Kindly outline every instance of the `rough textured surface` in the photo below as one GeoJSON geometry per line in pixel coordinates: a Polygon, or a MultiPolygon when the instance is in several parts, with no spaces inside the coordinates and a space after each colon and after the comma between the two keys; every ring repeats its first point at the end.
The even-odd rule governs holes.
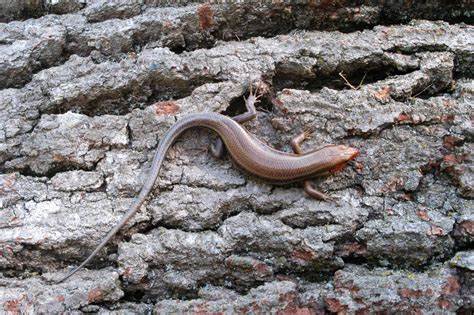
{"type": "Polygon", "coordinates": [[[3,307],[1,312],[14,313],[58,313],[83,307],[93,303],[115,302],[124,296],[124,292],[120,288],[117,272],[109,271],[105,270],[91,271],[83,274],[82,281],[78,283],[48,284],[48,280],[51,280],[48,274],[43,274],[43,280],[37,277],[33,277],[26,279],[13,279],[0,276],[0,285],[2,288],[0,297],[3,307]]]}
{"type": "Polygon", "coordinates": [[[473,122],[474,86],[473,79],[474,29],[469,23],[469,8],[460,4],[442,11],[424,7],[425,18],[444,18],[448,21],[407,20],[420,8],[413,4],[403,18],[391,5],[337,6],[311,5],[223,5],[193,4],[169,7],[158,1],[142,3],[98,1],[75,7],[80,1],[61,1],[63,13],[0,25],[0,210],[0,312],[92,312],[103,313],[192,312],[321,314],[325,313],[358,314],[388,311],[410,313],[468,313],[474,311],[473,243],[474,205],[473,122]],[[73,266],[81,262],[124,213],[139,190],[161,136],[183,114],[211,111],[234,115],[243,111],[243,99],[251,81],[262,83],[264,93],[257,120],[245,124],[250,131],[279,150],[290,151],[289,140],[306,128],[313,130],[313,137],[302,145],[305,151],[330,142],[359,147],[361,155],[340,173],[316,182],[320,189],[338,197],[340,206],[307,198],[299,184],[281,187],[266,184],[237,170],[228,158],[214,159],[206,151],[213,134],[201,129],[185,133],[170,151],[155,188],[145,205],[87,268],[63,284],[53,284],[73,266]]]}
{"type": "MultiPolygon", "coordinates": [[[[78,0],[61,0],[43,4],[39,1],[32,1],[37,7],[28,9],[35,12],[41,7],[47,9],[63,7],[62,13],[71,12],[76,13],[61,15],[47,15],[36,20],[0,24],[0,87],[20,87],[31,81],[33,74],[43,69],[66,62],[72,55],[91,56],[93,60],[121,60],[126,54],[139,53],[144,47],[166,47],[175,52],[190,51],[204,47],[209,49],[219,41],[239,40],[259,36],[268,37],[279,34],[286,34],[295,28],[310,30],[320,29],[349,31],[387,23],[407,22],[412,18],[446,19],[450,21],[461,20],[465,17],[474,16],[474,9],[464,4],[459,0],[441,4],[444,10],[437,10],[436,0],[429,9],[427,5],[420,11],[416,3],[403,7],[403,13],[396,9],[396,4],[384,6],[369,2],[362,6],[356,1],[337,1],[338,3],[279,5],[266,4],[228,5],[190,4],[186,6],[164,7],[160,1],[112,1],[103,0],[91,2],[83,11],[75,12],[84,3],[78,0]]],[[[16,10],[28,2],[13,1],[1,7],[6,11],[10,5],[16,10]]],[[[0,22],[3,14],[0,10],[0,22]]]]}

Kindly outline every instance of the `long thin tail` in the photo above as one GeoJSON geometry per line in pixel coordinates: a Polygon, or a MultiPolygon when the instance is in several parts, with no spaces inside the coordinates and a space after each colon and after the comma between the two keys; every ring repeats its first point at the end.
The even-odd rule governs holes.
{"type": "Polygon", "coordinates": [[[85,266],[109,241],[123,226],[138,210],[143,203],[146,198],[148,192],[146,192],[142,189],[139,195],[132,204],[129,209],[125,215],[118,224],[111,229],[101,242],[87,258],[87,259],[83,261],[80,265],[73,270],[66,276],[57,282],[58,283],[63,282],[85,266]]]}
{"type": "Polygon", "coordinates": [[[87,259],[63,278],[56,283],[63,282],[85,266],[109,241],[139,209],[146,199],[146,198],[153,187],[158,176],[165,156],[169,148],[177,137],[185,130],[196,125],[197,125],[190,117],[177,122],[164,136],[160,142],[154,157],[151,168],[143,187],[137,197],[133,202],[125,215],[116,226],[111,229],[101,242],[87,258],[87,259]]]}

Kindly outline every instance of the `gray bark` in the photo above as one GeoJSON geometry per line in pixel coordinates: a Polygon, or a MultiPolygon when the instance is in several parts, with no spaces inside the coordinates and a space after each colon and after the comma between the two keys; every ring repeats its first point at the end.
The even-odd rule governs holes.
{"type": "MultiPolygon", "coordinates": [[[[169,7],[158,2],[141,4],[96,2],[74,10],[72,14],[52,15],[0,25],[0,267],[0,312],[154,312],[280,312],[308,314],[374,312],[468,313],[473,311],[473,195],[473,82],[474,28],[448,8],[441,17],[453,22],[421,20],[405,22],[399,14],[388,15],[389,5],[338,6],[308,5],[223,5],[193,4],[169,7]],[[250,82],[262,82],[264,93],[257,120],[244,125],[250,132],[279,150],[290,151],[290,139],[310,126],[314,136],[303,144],[304,151],[330,142],[358,147],[361,155],[341,172],[317,181],[318,188],[339,199],[339,205],[309,199],[298,184],[280,187],[267,184],[236,169],[228,157],[216,160],[205,151],[214,135],[204,130],[186,132],[169,152],[155,188],[144,206],[88,267],[61,285],[53,283],[85,258],[113,225],[120,219],[140,189],[159,140],[176,119],[190,113],[210,111],[233,115],[244,110],[243,100],[250,82]],[[383,26],[394,20],[405,23],[383,26]]],[[[459,5],[460,13],[470,9],[459,5]]]]}

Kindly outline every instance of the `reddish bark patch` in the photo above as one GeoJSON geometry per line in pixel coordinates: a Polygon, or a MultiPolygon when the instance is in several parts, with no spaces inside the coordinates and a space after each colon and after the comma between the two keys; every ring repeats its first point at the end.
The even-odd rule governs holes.
{"type": "Polygon", "coordinates": [[[417,209],[416,214],[421,220],[426,221],[430,221],[430,218],[427,212],[428,211],[422,210],[418,210],[417,209]]]}
{"type": "Polygon", "coordinates": [[[10,191],[11,188],[11,186],[12,188],[16,181],[16,176],[13,174],[4,177],[3,185],[0,185],[0,192],[3,192],[10,191]]]}
{"type": "MultiPolygon", "coordinates": [[[[408,308],[406,301],[403,301],[399,302],[394,305],[394,309],[399,310],[404,310],[408,308]]],[[[381,304],[382,306],[382,302],[378,302],[379,307],[381,304]]]]}
{"type": "Polygon", "coordinates": [[[441,162],[438,160],[429,160],[428,163],[423,166],[420,167],[421,172],[425,175],[426,174],[439,171],[441,162]]]}
{"type": "Polygon", "coordinates": [[[198,311],[196,312],[192,312],[193,315],[224,315],[224,312],[214,312],[202,311],[198,311]]]}
{"type": "Polygon", "coordinates": [[[458,293],[460,289],[459,278],[456,276],[451,276],[453,277],[449,277],[447,281],[447,284],[444,286],[442,291],[443,295],[450,295],[458,293]]]}
{"type": "Polygon", "coordinates": [[[451,176],[455,179],[460,176],[465,172],[465,167],[463,167],[462,162],[464,162],[468,158],[467,154],[463,154],[457,155],[454,154],[444,155],[442,161],[440,165],[440,169],[451,176]]]}
{"type": "Polygon", "coordinates": [[[337,287],[338,285],[339,287],[338,283],[342,280],[344,274],[343,273],[341,270],[339,270],[334,273],[334,281],[337,287]]]}
{"type": "Polygon", "coordinates": [[[354,243],[350,243],[342,244],[339,251],[338,250],[338,255],[347,256],[351,254],[359,254],[364,252],[365,251],[365,247],[362,245],[356,242],[352,242],[354,243]]]}
{"type": "Polygon", "coordinates": [[[461,229],[461,232],[465,232],[462,234],[466,234],[473,235],[474,233],[474,225],[473,221],[469,220],[466,220],[459,224],[459,228],[461,229]]]}
{"type": "Polygon", "coordinates": [[[442,309],[449,309],[453,307],[452,303],[447,300],[441,299],[437,302],[438,306],[442,309]]]}
{"type": "Polygon", "coordinates": [[[288,307],[284,309],[277,312],[278,315],[318,315],[318,314],[315,310],[305,307],[288,307]]]}
{"type": "Polygon", "coordinates": [[[17,243],[21,243],[32,240],[33,239],[32,237],[26,238],[18,236],[16,237],[15,238],[15,242],[17,243]]]}
{"type": "Polygon", "coordinates": [[[13,255],[13,250],[11,246],[6,245],[4,248],[7,250],[8,250],[8,252],[6,251],[0,251],[0,257],[6,257],[8,255],[13,255]]]}
{"type": "Polygon", "coordinates": [[[247,314],[249,311],[249,307],[245,306],[244,306],[238,309],[239,314],[240,313],[244,313],[247,314]]]}
{"type": "Polygon", "coordinates": [[[341,278],[338,275],[337,279],[335,274],[334,282],[336,286],[335,291],[338,292],[345,292],[343,293],[349,292],[352,294],[354,294],[360,291],[360,289],[355,285],[353,280],[347,280],[345,281],[341,278]]]}
{"type": "Polygon", "coordinates": [[[446,167],[454,166],[464,161],[468,158],[466,154],[454,155],[456,154],[450,154],[443,156],[443,166],[446,167]]]}
{"type": "Polygon", "coordinates": [[[455,115],[453,114],[447,114],[442,116],[441,117],[441,122],[453,122],[455,118],[455,115]]]}
{"type": "Polygon", "coordinates": [[[272,270],[269,266],[264,263],[255,263],[254,266],[255,271],[266,274],[271,272],[272,270]]]}
{"type": "Polygon", "coordinates": [[[281,302],[294,303],[296,299],[296,295],[294,293],[288,292],[289,293],[284,293],[279,295],[279,302],[281,302]]]}
{"type": "Polygon", "coordinates": [[[97,302],[103,299],[105,295],[105,292],[101,289],[99,287],[88,292],[88,302],[91,303],[97,302]]]}
{"type": "Polygon", "coordinates": [[[410,116],[404,113],[400,113],[398,117],[394,118],[394,120],[395,122],[400,124],[405,123],[411,123],[413,122],[413,118],[410,116]]]}
{"type": "Polygon", "coordinates": [[[229,256],[225,261],[227,267],[229,268],[236,269],[240,270],[244,272],[256,272],[264,274],[268,274],[272,272],[272,268],[266,264],[260,261],[253,259],[247,259],[243,257],[229,256]]]}
{"type": "Polygon", "coordinates": [[[431,289],[423,290],[404,289],[400,289],[399,291],[399,295],[404,298],[415,298],[430,297],[433,295],[433,291],[431,289]]]}
{"type": "Polygon", "coordinates": [[[444,162],[449,165],[452,165],[456,163],[457,161],[456,155],[452,154],[448,154],[450,155],[445,155],[443,158],[443,162],[444,162]]]}
{"type": "Polygon", "coordinates": [[[210,4],[206,3],[198,8],[198,12],[197,12],[199,20],[199,26],[201,31],[207,30],[208,29],[212,26],[213,22],[213,12],[210,4]]]}
{"type": "Polygon", "coordinates": [[[348,252],[352,253],[360,251],[361,247],[362,247],[361,244],[357,243],[351,243],[347,244],[344,244],[343,248],[348,252]]]}
{"type": "Polygon", "coordinates": [[[173,25],[170,20],[165,20],[163,23],[163,28],[166,30],[171,30],[173,25]]]}
{"type": "Polygon", "coordinates": [[[14,313],[20,313],[19,300],[9,300],[4,303],[4,311],[14,313]]]}
{"type": "Polygon", "coordinates": [[[364,309],[360,309],[355,312],[356,315],[364,315],[369,314],[369,312],[368,308],[362,308],[364,309]]]}
{"type": "Polygon", "coordinates": [[[122,276],[127,277],[130,275],[132,270],[130,269],[132,268],[126,267],[122,273],[122,276]]]}
{"type": "Polygon", "coordinates": [[[345,1],[339,0],[322,0],[318,1],[310,1],[308,2],[308,6],[313,9],[314,8],[321,8],[325,10],[326,11],[331,11],[335,9],[345,5],[345,1]]]}
{"type": "Polygon", "coordinates": [[[420,291],[420,290],[401,289],[400,289],[398,293],[400,296],[405,298],[412,297],[417,297],[417,298],[421,296],[420,291]]]}
{"type": "Polygon", "coordinates": [[[377,91],[378,92],[374,93],[374,97],[379,101],[384,102],[388,101],[389,97],[390,97],[391,89],[389,86],[385,86],[377,91]]]}
{"type": "Polygon", "coordinates": [[[383,192],[395,192],[399,186],[400,187],[403,183],[403,179],[398,177],[391,177],[388,182],[383,186],[382,191],[383,192]]]}
{"type": "Polygon", "coordinates": [[[281,99],[277,98],[271,98],[270,101],[272,105],[282,111],[283,114],[287,114],[289,109],[284,106],[284,102],[281,99]]]}
{"type": "Polygon", "coordinates": [[[53,156],[52,157],[53,161],[57,162],[61,162],[65,160],[65,157],[59,153],[53,153],[53,156]]]}
{"type": "Polygon", "coordinates": [[[63,295],[58,295],[57,297],[56,295],[56,300],[61,303],[65,301],[65,299],[63,295]]]}
{"type": "Polygon", "coordinates": [[[343,305],[338,299],[332,298],[328,298],[324,300],[327,303],[329,311],[333,312],[337,312],[339,314],[346,314],[347,312],[348,307],[347,305],[343,305]]]}
{"type": "Polygon", "coordinates": [[[424,314],[421,310],[420,308],[414,308],[412,309],[410,314],[416,315],[420,315],[424,314]]]}
{"type": "Polygon", "coordinates": [[[441,227],[434,225],[433,225],[427,230],[426,234],[431,236],[434,235],[438,236],[442,236],[447,234],[441,227]]]}
{"type": "Polygon", "coordinates": [[[443,142],[442,146],[447,149],[451,150],[452,149],[458,144],[459,144],[461,140],[454,136],[448,135],[443,138],[443,142]]]}
{"type": "Polygon", "coordinates": [[[252,313],[250,312],[260,313],[261,311],[261,307],[256,303],[258,302],[252,302],[249,306],[244,309],[247,309],[246,313],[248,312],[252,313]]]}
{"type": "Polygon", "coordinates": [[[448,108],[456,107],[455,106],[456,103],[454,101],[450,100],[443,100],[443,105],[448,108]]]}
{"type": "Polygon", "coordinates": [[[314,256],[314,253],[308,250],[304,249],[298,249],[292,252],[294,253],[291,254],[291,258],[295,260],[306,261],[304,262],[313,260],[314,256]]]}
{"type": "Polygon", "coordinates": [[[176,102],[174,101],[165,101],[163,102],[159,102],[155,104],[155,114],[158,116],[169,115],[174,114],[180,110],[180,108],[176,102]]]}
{"type": "Polygon", "coordinates": [[[276,274],[275,277],[276,280],[281,281],[293,281],[291,280],[295,279],[290,276],[281,274],[276,274]]]}

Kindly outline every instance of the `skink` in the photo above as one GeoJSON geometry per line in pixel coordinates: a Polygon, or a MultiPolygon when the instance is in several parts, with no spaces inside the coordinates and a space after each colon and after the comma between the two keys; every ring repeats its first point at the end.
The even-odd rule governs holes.
{"type": "Polygon", "coordinates": [[[133,202],[124,216],[108,233],[87,259],[58,282],[66,280],[87,264],[108,242],[139,209],[152,189],[157,178],[168,149],[183,132],[193,127],[205,127],[215,132],[221,137],[216,144],[210,148],[214,156],[221,156],[225,147],[236,164],[249,173],[271,183],[282,184],[300,181],[304,182],[304,189],[311,197],[321,200],[327,200],[331,198],[316,190],[308,179],[313,177],[329,175],[343,168],[347,163],[358,155],[358,149],[342,145],[327,145],[312,151],[303,153],[299,145],[309,137],[309,132],[304,132],[293,139],[291,143],[294,153],[288,153],[276,150],[268,146],[249,133],[239,124],[255,118],[257,113],[255,107],[259,97],[251,90],[250,95],[246,100],[247,112],[232,118],[216,113],[200,113],[188,115],[177,121],[167,132],[161,140],[154,156],[148,176],[139,194],[133,202]]]}

